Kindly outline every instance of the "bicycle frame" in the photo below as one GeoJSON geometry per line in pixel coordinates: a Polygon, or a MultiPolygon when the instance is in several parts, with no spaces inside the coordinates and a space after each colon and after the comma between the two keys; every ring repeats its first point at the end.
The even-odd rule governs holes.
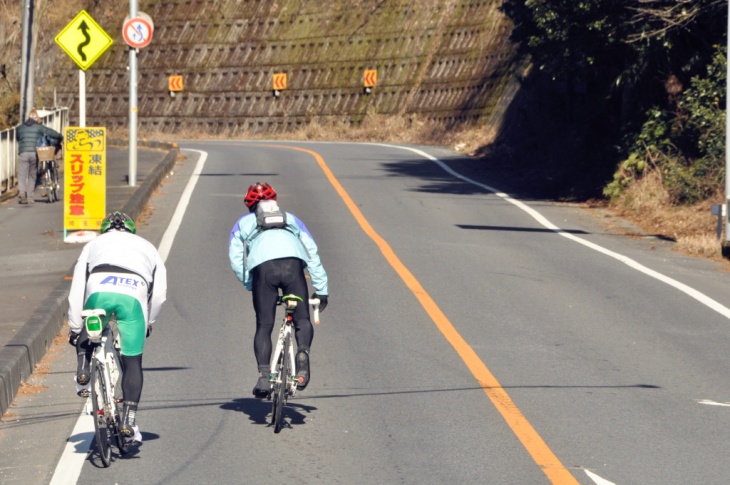
{"type": "Polygon", "coordinates": [[[122,401],[121,380],[121,360],[118,356],[118,333],[112,330],[111,322],[103,330],[101,318],[105,316],[106,312],[100,309],[82,311],[82,315],[89,339],[94,347],[91,358],[91,393],[87,404],[87,408],[91,405],[95,427],[97,434],[97,439],[106,441],[99,446],[102,461],[105,466],[109,466],[110,462],[109,446],[112,436],[116,439],[116,444],[121,454],[126,453],[128,446],[120,432],[120,406],[122,401]],[[111,435],[101,431],[111,429],[111,435]],[[101,402],[93,397],[96,395],[101,398],[101,402]],[[98,380],[97,371],[101,373],[98,380]]]}
{"type": "MultiPolygon", "coordinates": [[[[111,384],[110,386],[105,386],[105,400],[111,404],[122,398],[116,398],[121,395],[120,389],[121,387],[121,378],[119,366],[119,359],[113,354],[117,352],[114,346],[114,339],[109,338],[109,332],[105,330],[100,342],[95,348],[92,354],[92,359],[96,361],[97,365],[101,367],[103,372],[105,381],[111,384]]],[[[109,410],[105,410],[106,415],[109,410]]]]}
{"type": "Polygon", "coordinates": [[[288,300],[282,302],[286,307],[286,313],[282,324],[279,333],[272,357],[270,369],[270,380],[273,386],[281,385],[284,377],[279,375],[277,367],[283,352],[289,364],[290,375],[284,384],[288,384],[287,397],[293,396],[296,391],[296,369],[294,343],[294,335],[292,331],[293,325],[293,313],[297,305],[297,300],[288,300]],[[288,338],[289,344],[285,350],[284,346],[288,338]]]}
{"type": "MultiPolygon", "coordinates": [[[[285,305],[285,313],[284,320],[281,326],[271,360],[269,380],[271,384],[271,392],[269,396],[273,400],[272,415],[272,423],[274,427],[274,432],[277,433],[281,430],[282,422],[283,405],[296,393],[297,389],[295,350],[295,336],[292,330],[294,323],[293,315],[299,302],[303,303],[302,299],[295,295],[286,295],[279,298],[278,304],[285,305]]],[[[314,306],[315,323],[319,323],[319,299],[313,299],[308,302],[314,306]]]]}

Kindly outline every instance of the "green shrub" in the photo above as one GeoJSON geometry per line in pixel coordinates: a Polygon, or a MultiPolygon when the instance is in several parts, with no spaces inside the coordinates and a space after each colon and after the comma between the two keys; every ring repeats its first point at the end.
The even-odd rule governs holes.
{"type": "Polygon", "coordinates": [[[691,79],[690,87],[681,96],[674,110],[655,108],[650,109],[639,133],[626,141],[627,157],[620,165],[612,181],[604,189],[603,194],[615,199],[631,182],[641,177],[647,169],[660,171],[664,185],[670,195],[671,201],[674,205],[691,204],[707,199],[719,191],[723,183],[725,175],[726,87],[726,47],[720,46],[708,67],[706,76],[696,76],[691,79]]]}

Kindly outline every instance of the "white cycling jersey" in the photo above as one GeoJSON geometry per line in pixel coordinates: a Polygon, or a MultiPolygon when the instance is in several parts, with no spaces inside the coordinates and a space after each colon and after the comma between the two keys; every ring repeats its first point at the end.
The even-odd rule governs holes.
{"type": "Polygon", "coordinates": [[[167,283],[165,266],[155,246],[140,236],[125,231],[111,230],[94,239],[85,245],[75,265],[72,283],[68,301],[69,305],[68,317],[71,329],[77,333],[81,331],[83,321],[81,317],[86,290],[87,275],[93,271],[95,267],[102,265],[110,265],[125,269],[132,272],[145,279],[148,285],[152,285],[152,292],[149,302],[149,323],[155,322],[166,298],[167,283]]]}

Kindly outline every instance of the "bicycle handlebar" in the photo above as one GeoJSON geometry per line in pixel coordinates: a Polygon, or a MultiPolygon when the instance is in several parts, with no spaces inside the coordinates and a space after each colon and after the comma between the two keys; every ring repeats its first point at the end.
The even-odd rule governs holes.
{"type": "MultiPolygon", "coordinates": [[[[315,298],[313,299],[309,299],[308,302],[313,308],[314,318],[314,322],[317,326],[320,324],[319,315],[320,307],[319,309],[320,303],[320,298],[315,298]]],[[[284,296],[280,295],[277,300],[277,305],[282,305],[284,302],[284,296]]],[[[285,295],[288,296],[294,296],[296,300],[302,301],[302,299],[293,295],[285,295]]]]}
{"type": "Polygon", "coordinates": [[[320,324],[319,315],[319,311],[320,299],[316,298],[317,299],[309,299],[309,304],[312,305],[314,314],[314,322],[317,326],[318,325],[320,324]]]}

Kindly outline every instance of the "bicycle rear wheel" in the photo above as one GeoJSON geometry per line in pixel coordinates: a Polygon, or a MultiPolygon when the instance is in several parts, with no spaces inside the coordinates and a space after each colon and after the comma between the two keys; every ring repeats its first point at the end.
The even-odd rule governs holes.
{"type": "Polygon", "coordinates": [[[283,405],[287,397],[288,381],[290,379],[289,360],[289,348],[291,344],[291,336],[289,333],[286,337],[281,355],[279,364],[276,369],[278,369],[276,383],[273,393],[273,413],[272,422],[274,425],[274,432],[279,433],[281,429],[282,423],[283,405]]]}
{"type": "Polygon", "coordinates": [[[111,460],[111,437],[112,431],[109,426],[109,421],[107,418],[107,414],[110,409],[109,403],[106,402],[106,388],[107,384],[105,380],[103,370],[96,360],[92,358],[91,397],[97,448],[104,467],[109,467],[111,460]]]}
{"type": "Polygon", "coordinates": [[[113,353],[117,370],[118,368],[118,373],[114,387],[115,402],[113,404],[113,430],[116,440],[117,447],[121,456],[127,453],[129,446],[124,436],[122,435],[121,430],[123,406],[123,401],[117,402],[117,399],[121,399],[121,387],[122,375],[121,358],[119,352],[115,349],[113,353]]]}

